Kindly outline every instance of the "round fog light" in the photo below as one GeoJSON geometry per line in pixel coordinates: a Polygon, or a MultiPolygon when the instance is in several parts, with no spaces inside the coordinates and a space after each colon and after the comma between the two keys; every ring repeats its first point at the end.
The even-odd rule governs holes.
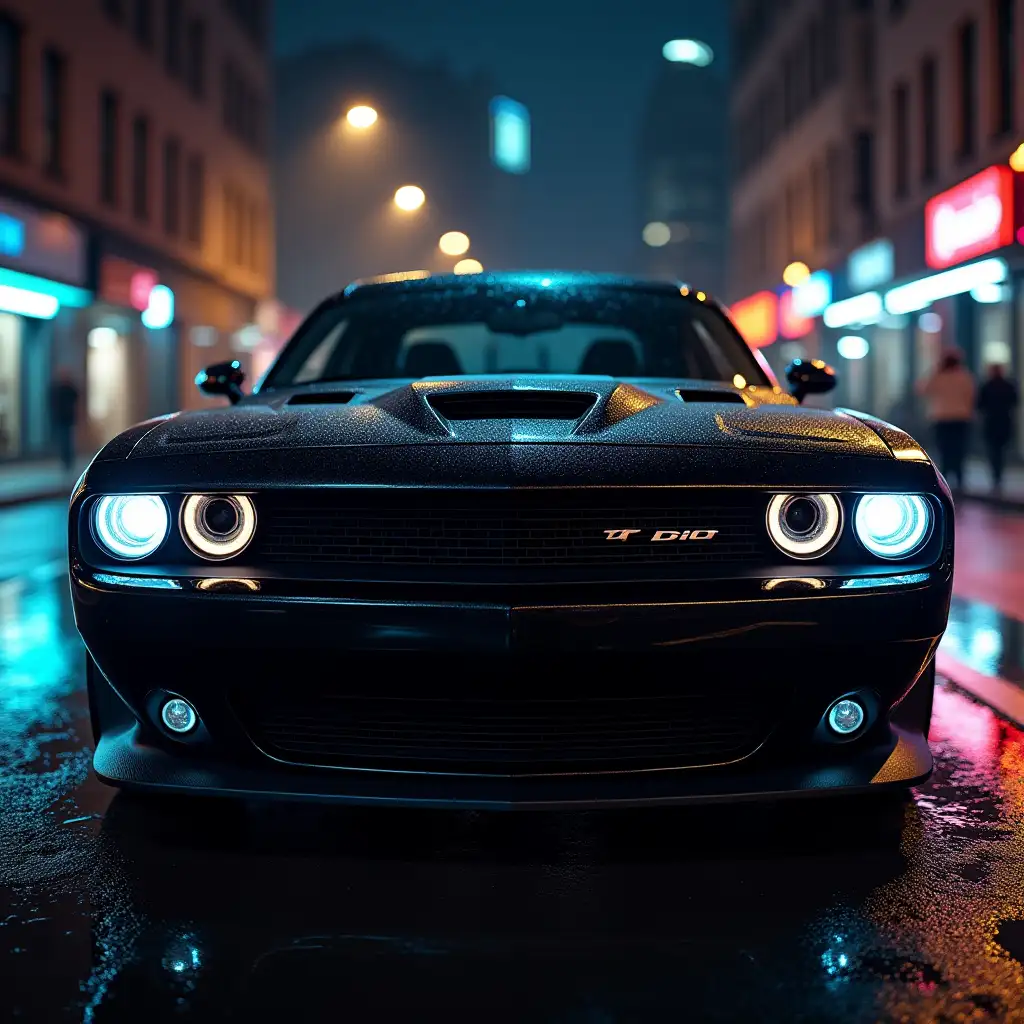
{"type": "Polygon", "coordinates": [[[186,701],[180,698],[173,698],[165,703],[161,710],[161,719],[166,728],[177,734],[184,734],[190,732],[196,725],[198,718],[194,708],[186,701]]]}
{"type": "Polygon", "coordinates": [[[863,724],[865,720],[865,710],[857,701],[850,699],[843,699],[836,703],[828,715],[828,723],[830,728],[839,735],[846,736],[856,732],[863,724]]]}

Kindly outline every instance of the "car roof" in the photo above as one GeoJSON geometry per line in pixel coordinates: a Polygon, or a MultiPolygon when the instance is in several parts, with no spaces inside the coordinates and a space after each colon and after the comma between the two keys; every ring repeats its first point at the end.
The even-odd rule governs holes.
{"type": "Polygon", "coordinates": [[[601,273],[563,271],[523,270],[485,272],[464,275],[448,274],[435,275],[425,271],[413,271],[379,276],[356,281],[349,285],[338,297],[369,293],[398,293],[463,290],[476,291],[482,288],[497,288],[560,289],[585,287],[594,288],[624,289],[643,293],[669,295],[688,295],[693,288],[680,282],[649,280],[627,276],[601,273]]]}

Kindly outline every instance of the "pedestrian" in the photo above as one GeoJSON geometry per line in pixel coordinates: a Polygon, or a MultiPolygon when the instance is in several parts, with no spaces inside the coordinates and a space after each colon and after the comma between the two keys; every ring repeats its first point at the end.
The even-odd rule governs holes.
{"type": "Polygon", "coordinates": [[[1019,398],[1017,386],[1007,378],[1004,367],[1000,364],[991,364],[988,369],[988,378],[979,391],[977,406],[981,416],[982,430],[987,455],[991,470],[993,492],[1001,493],[1005,458],[1005,450],[1013,435],[1013,417],[1019,398]]]}
{"type": "Polygon", "coordinates": [[[970,428],[975,412],[976,387],[973,377],[964,364],[961,354],[951,348],[943,354],[935,371],[918,384],[918,392],[926,401],[928,420],[933,429],[940,458],[940,467],[952,490],[962,490],[964,483],[964,467],[970,428]]]}
{"type": "Polygon", "coordinates": [[[64,473],[69,473],[73,470],[75,459],[75,428],[79,393],[73,382],[71,372],[61,366],[56,373],[50,392],[51,420],[64,473]]]}

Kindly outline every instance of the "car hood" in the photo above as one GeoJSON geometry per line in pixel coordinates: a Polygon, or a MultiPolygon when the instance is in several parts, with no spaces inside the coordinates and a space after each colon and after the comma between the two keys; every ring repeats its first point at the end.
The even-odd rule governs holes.
{"type": "Polygon", "coordinates": [[[350,382],[278,389],[247,397],[236,406],[175,414],[138,426],[108,446],[99,458],[110,459],[359,446],[491,444],[666,445],[774,450],[892,458],[891,451],[875,431],[854,416],[800,406],[775,387],[738,388],[700,381],[620,380],[606,377],[504,376],[471,379],[350,382]]]}

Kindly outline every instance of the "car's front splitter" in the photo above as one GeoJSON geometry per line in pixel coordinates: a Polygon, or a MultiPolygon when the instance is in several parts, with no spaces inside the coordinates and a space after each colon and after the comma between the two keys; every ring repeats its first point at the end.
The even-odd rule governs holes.
{"type": "Polygon", "coordinates": [[[254,799],[302,800],[357,805],[490,810],[589,810],[639,806],[662,806],[876,793],[921,784],[931,775],[932,756],[922,734],[894,726],[889,742],[864,750],[846,763],[815,768],[755,768],[747,766],[709,771],[688,769],[537,778],[479,777],[348,770],[301,770],[282,765],[262,769],[177,757],[144,742],[138,725],[129,725],[103,734],[95,752],[94,765],[99,779],[126,789],[254,799]]]}

